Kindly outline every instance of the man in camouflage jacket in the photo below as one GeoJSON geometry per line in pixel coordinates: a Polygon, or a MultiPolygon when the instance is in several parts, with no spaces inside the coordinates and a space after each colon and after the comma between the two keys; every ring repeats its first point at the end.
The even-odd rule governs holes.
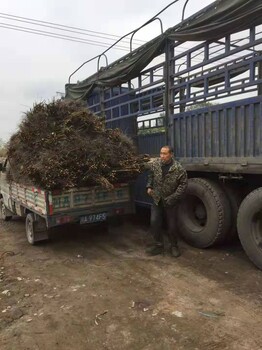
{"type": "Polygon", "coordinates": [[[168,146],[163,146],[160,151],[160,158],[153,161],[149,166],[149,172],[147,186],[147,194],[152,197],[153,201],[151,208],[151,232],[155,240],[155,245],[147,251],[148,254],[153,255],[161,254],[164,250],[164,238],[162,228],[163,219],[166,215],[167,223],[167,230],[168,236],[171,246],[171,255],[175,257],[179,257],[180,253],[177,244],[176,224],[175,211],[175,207],[179,200],[185,192],[187,185],[187,175],[185,170],[178,161],[174,161],[172,149],[168,146]]]}

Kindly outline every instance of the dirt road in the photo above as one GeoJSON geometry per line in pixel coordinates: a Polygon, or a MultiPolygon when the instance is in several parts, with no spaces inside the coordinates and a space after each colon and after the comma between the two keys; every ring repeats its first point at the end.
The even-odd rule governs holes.
{"type": "Polygon", "coordinates": [[[177,259],[167,256],[147,257],[143,251],[150,240],[147,232],[148,227],[140,223],[126,222],[123,226],[112,228],[107,232],[100,228],[85,229],[72,226],[57,230],[48,243],[33,247],[27,243],[24,231],[24,222],[19,219],[6,223],[0,222],[0,350],[31,350],[35,349],[46,350],[60,349],[91,350],[101,349],[174,350],[257,350],[262,349],[262,272],[256,269],[248,260],[239,245],[221,249],[197,250],[182,243],[182,256],[177,259]]]}

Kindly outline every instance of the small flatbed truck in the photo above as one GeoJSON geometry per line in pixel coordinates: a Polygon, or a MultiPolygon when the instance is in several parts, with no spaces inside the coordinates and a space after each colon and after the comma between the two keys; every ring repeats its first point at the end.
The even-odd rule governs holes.
{"type": "Polygon", "coordinates": [[[49,236],[49,230],[54,227],[70,223],[87,224],[106,222],[111,218],[115,218],[135,212],[132,197],[131,185],[127,183],[122,183],[116,184],[112,190],[107,190],[99,186],[74,188],[66,191],[49,191],[33,186],[28,186],[13,182],[8,183],[6,173],[7,175],[8,159],[4,163],[0,163],[0,219],[7,221],[11,220],[13,216],[25,217],[26,235],[28,242],[33,245],[40,241],[47,240],[49,236]]]}

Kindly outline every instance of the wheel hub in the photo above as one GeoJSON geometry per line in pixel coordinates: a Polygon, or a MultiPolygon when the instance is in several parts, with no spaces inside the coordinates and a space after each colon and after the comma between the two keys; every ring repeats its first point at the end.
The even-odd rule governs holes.
{"type": "Polygon", "coordinates": [[[202,203],[198,203],[196,206],[195,211],[195,215],[198,220],[205,220],[207,217],[206,210],[203,204],[202,203]]]}
{"type": "Polygon", "coordinates": [[[28,223],[27,232],[28,236],[30,239],[31,241],[33,238],[33,230],[32,223],[30,222],[28,223]]]}

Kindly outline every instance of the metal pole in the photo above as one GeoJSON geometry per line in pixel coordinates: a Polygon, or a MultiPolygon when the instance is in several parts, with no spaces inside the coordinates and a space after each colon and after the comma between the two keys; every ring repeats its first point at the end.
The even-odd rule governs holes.
{"type": "MultiPolygon", "coordinates": [[[[258,63],[258,79],[262,79],[262,53],[261,51],[259,55],[261,58],[260,62],[259,60],[258,63]]],[[[262,84],[260,84],[262,83],[258,84],[258,96],[261,96],[262,94],[262,84]]]]}
{"type": "Polygon", "coordinates": [[[164,120],[165,134],[165,142],[168,146],[169,143],[172,147],[171,141],[172,143],[172,126],[171,129],[172,123],[171,117],[173,113],[173,108],[170,106],[172,102],[172,93],[171,89],[172,79],[169,74],[172,72],[171,66],[171,62],[170,61],[173,56],[173,49],[171,49],[170,41],[166,38],[165,57],[165,75],[164,73],[165,79],[165,97],[164,101],[165,107],[165,116],[164,120]]]}

